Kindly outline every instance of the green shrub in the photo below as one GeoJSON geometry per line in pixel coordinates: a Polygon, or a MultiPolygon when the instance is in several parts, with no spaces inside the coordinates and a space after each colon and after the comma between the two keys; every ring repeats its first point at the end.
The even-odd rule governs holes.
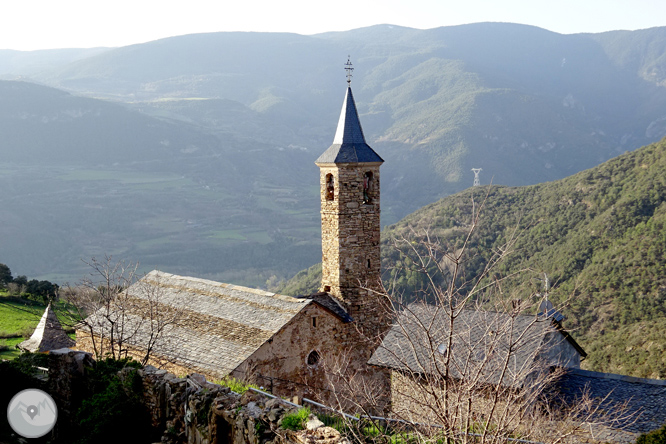
{"type": "MultiPolygon", "coordinates": [[[[89,399],[85,399],[77,413],[76,419],[80,436],[79,443],[100,443],[137,442],[151,442],[151,425],[150,418],[142,404],[142,381],[135,368],[121,377],[117,375],[105,375],[98,380],[96,385],[99,390],[103,380],[107,382],[106,387],[102,390],[93,394],[89,399]]],[[[114,365],[109,365],[106,370],[114,365]]]]}
{"type": "Polygon", "coordinates": [[[210,413],[213,399],[210,395],[205,397],[203,401],[200,405],[197,414],[197,425],[201,426],[208,424],[208,417],[210,413]]]}
{"type": "MultiPolygon", "coordinates": [[[[34,359],[32,354],[21,359],[17,359],[12,361],[0,361],[0,380],[4,382],[0,384],[0,405],[8,406],[12,398],[19,392],[25,389],[32,388],[47,390],[45,382],[34,378],[33,366],[27,361],[34,359]]],[[[15,434],[9,425],[8,421],[0,421],[0,443],[18,443],[15,434]]],[[[44,441],[30,440],[38,443],[44,441]]],[[[35,359],[42,359],[42,355],[35,359]]]]}
{"type": "Polygon", "coordinates": [[[309,407],[302,407],[298,411],[287,414],[282,419],[281,427],[285,429],[296,431],[304,429],[309,416],[311,412],[309,407]]]}
{"type": "Polygon", "coordinates": [[[73,437],[70,441],[76,441],[80,444],[89,443],[150,442],[152,433],[150,418],[142,403],[143,386],[141,378],[136,370],[142,367],[140,363],[128,358],[119,360],[109,359],[98,361],[94,367],[88,370],[87,390],[92,394],[83,401],[75,416],[77,441],[73,437]],[[120,377],[118,373],[124,369],[131,369],[120,377]],[[117,426],[122,423],[122,427],[117,426]]]}
{"type": "Polygon", "coordinates": [[[39,373],[36,367],[49,367],[48,359],[48,355],[44,353],[39,353],[23,352],[15,359],[12,362],[15,368],[27,375],[33,377],[39,373]]]}
{"type": "Polygon", "coordinates": [[[212,382],[219,385],[227,387],[234,392],[241,394],[245,393],[249,388],[253,388],[258,389],[256,385],[242,381],[236,378],[229,376],[227,376],[220,380],[213,380],[212,382]]]}
{"type": "Polygon", "coordinates": [[[666,444],[666,423],[661,428],[645,434],[640,435],[637,440],[635,444],[666,444]]]}
{"type": "Polygon", "coordinates": [[[342,416],[334,414],[315,413],[319,420],[323,422],[325,426],[331,427],[335,429],[339,432],[343,434],[348,431],[348,426],[345,420],[342,416]]]}

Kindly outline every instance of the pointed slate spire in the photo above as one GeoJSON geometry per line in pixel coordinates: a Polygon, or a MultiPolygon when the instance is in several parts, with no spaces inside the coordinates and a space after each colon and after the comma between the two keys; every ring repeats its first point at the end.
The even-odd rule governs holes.
{"type": "Polygon", "coordinates": [[[355,163],[378,162],[382,163],[383,159],[366,143],[353,96],[352,91],[350,86],[348,86],[336,132],[333,143],[314,163],[355,163]]]}
{"type": "Polygon", "coordinates": [[[30,338],[18,344],[18,348],[25,351],[36,352],[42,352],[74,346],[75,341],[68,337],[64,331],[55,313],[49,303],[40,321],[30,338]]]}

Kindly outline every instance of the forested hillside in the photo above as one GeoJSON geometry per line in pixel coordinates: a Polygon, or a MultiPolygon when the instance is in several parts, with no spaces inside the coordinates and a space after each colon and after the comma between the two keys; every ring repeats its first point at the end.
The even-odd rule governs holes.
{"type": "MultiPolygon", "coordinates": [[[[666,139],[659,142],[620,156],[601,165],[561,180],[526,187],[474,187],[425,207],[383,231],[382,251],[385,283],[394,275],[397,291],[408,295],[426,286],[423,274],[411,270],[411,263],[392,246],[392,239],[406,237],[418,244],[425,232],[452,251],[459,248],[468,230],[473,206],[477,209],[484,200],[480,221],[466,254],[465,275],[471,279],[483,270],[489,257],[515,233],[517,240],[510,254],[495,271],[494,277],[505,277],[527,269],[502,285],[508,295],[515,289],[540,286],[543,273],[547,273],[552,283],[551,298],[556,303],[566,303],[563,312],[567,318],[564,323],[588,353],[584,368],[654,378],[665,378],[666,318],[666,168],[666,139]]],[[[318,278],[317,268],[302,273],[283,289],[285,293],[310,291],[318,278]]]]}

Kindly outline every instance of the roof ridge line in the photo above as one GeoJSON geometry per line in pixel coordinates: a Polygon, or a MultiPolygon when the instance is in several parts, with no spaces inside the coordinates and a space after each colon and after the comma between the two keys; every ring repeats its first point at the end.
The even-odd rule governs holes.
{"type": "MultiPolygon", "coordinates": [[[[270,292],[264,290],[233,284],[226,283],[200,278],[188,276],[177,275],[157,270],[154,270],[144,276],[145,282],[152,282],[161,286],[167,286],[155,280],[155,275],[157,275],[157,280],[159,277],[172,278],[176,280],[203,283],[214,287],[223,288],[231,290],[237,290],[282,300],[286,302],[297,302],[302,303],[302,300],[291,296],[270,292]]],[[[170,287],[175,288],[177,286],[171,285],[170,287]]]]}
{"type": "Polygon", "coordinates": [[[635,377],[634,376],[600,372],[581,369],[570,368],[566,369],[567,373],[574,373],[583,376],[593,377],[601,379],[615,380],[625,382],[640,383],[661,386],[666,386],[666,380],[635,377]]]}

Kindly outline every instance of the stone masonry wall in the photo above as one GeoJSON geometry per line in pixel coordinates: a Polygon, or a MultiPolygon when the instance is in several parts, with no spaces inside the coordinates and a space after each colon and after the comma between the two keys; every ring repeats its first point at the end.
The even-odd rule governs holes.
{"type": "Polygon", "coordinates": [[[348,330],[341,320],[316,304],[309,304],[306,308],[285,325],[279,333],[265,343],[238,368],[233,371],[231,375],[244,380],[251,381],[275,394],[291,398],[295,396],[299,398],[305,397],[326,402],[330,389],[325,373],[335,359],[335,355],[343,350],[340,344],[347,341],[348,330]]]}
{"type": "Polygon", "coordinates": [[[373,290],[381,289],[381,268],[380,245],[381,230],[380,217],[380,179],[379,164],[320,164],[322,236],[322,276],[321,291],[327,291],[341,301],[355,322],[356,328],[362,329],[365,337],[378,337],[387,329],[386,317],[382,306],[373,290]],[[369,194],[369,202],[364,202],[364,175],[370,171],[372,178],[369,194]],[[334,195],[332,200],[327,199],[327,175],[332,175],[335,183],[334,195]]]}
{"type": "MultiPolygon", "coordinates": [[[[279,427],[285,414],[295,411],[296,407],[287,404],[278,398],[271,398],[249,391],[242,396],[225,387],[208,382],[203,375],[193,374],[183,378],[151,366],[147,366],[137,372],[142,379],[144,404],[150,415],[152,427],[161,434],[161,442],[169,444],[343,444],[347,441],[334,429],[326,427],[312,416],[307,429],[299,432],[288,431],[279,427]]],[[[49,373],[49,390],[54,398],[61,413],[58,419],[59,426],[65,426],[67,419],[80,405],[85,386],[86,368],[94,364],[89,353],[67,349],[50,352],[49,373]]],[[[129,370],[120,372],[121,378],[129,374],[129,370]]]]}
{"type": "Polygon", "coordinates": [[[347,377],[355,376],[359,385],[371,386],[378,391],[384,391],[387,400],[389,383],[387,374],[367,367],[367,362],[378,345],[382,336],[390,327],[390,317],[380,294],[372,290],[381,290],[381,268],[380,245],[381,230],[380,215],[380,163],[319,164],[322,231],[322,281],[320,289],[338,298],[355,322],[345,325],[346,331],[340,348],[345,351],[348,364],[346,371],[347,377]],[[364,194],[364,176],[369,172],[372,176],[366,200],[364,194]],[[334,179],[334,192],[331,200],[328,189],[329,175],[334,179]]]}
{"type": "Polygon", "coordinates": [[[362,301],[364,294],[358,292],[359,285],[377,286],[381,276],[380,251],[380,183],[379,164],[345,164],[341,166],[333,164],[320,167],[321,212],[322,222],[322,291],[328,291],[351,307],[352,317],[362,301]],[[364,202],[364,174],[369,171],[372,175],[368,203],[364,202]],[[327,178],[329,174],[333,176],[335,185],[333,199],[327,199],[327,178]]]}
{"type": "MultiPolygon", "coordinates": [[[[232,376],[265,387],[273,393],[290,398],[296,397],[301,398],[306,397],[333,406],[340,395],[340,391],[334,391],[327,373],[340,367],[340,363],[351,356],[357,358],[343,364],[347,373],[357,373],[368,359],[374,348],[369,348],[359,343],[359,333],[354,324],[345,324],[337,317],[317,304],[309,304],[302,312],[295,316],[273,337],[268,340],[242,364],[231,372],[232,376]],[[320,361],[308,364],[308,356],[316,352],[320,361]]],[[[169,361],[153,353],[147,363],[180,376],[192,373],[201,373],[210,380],[220,379],[228,374],[223,373],[210,374],[199,368],[187,368],[169,361]]],[[[89,332],[82,330],[77,330],[77,348],[95,357],[95,352],[89,332]]],[[[126,345],[127,355],[140,361],[144,356],[145,352],[133,349],[126,345]]],[[[371,371],[374,380],[383,375],[381,371],[371,371]]],[[[99,350],[101,339],[97,338],[95,342],[99,350]]]]}

